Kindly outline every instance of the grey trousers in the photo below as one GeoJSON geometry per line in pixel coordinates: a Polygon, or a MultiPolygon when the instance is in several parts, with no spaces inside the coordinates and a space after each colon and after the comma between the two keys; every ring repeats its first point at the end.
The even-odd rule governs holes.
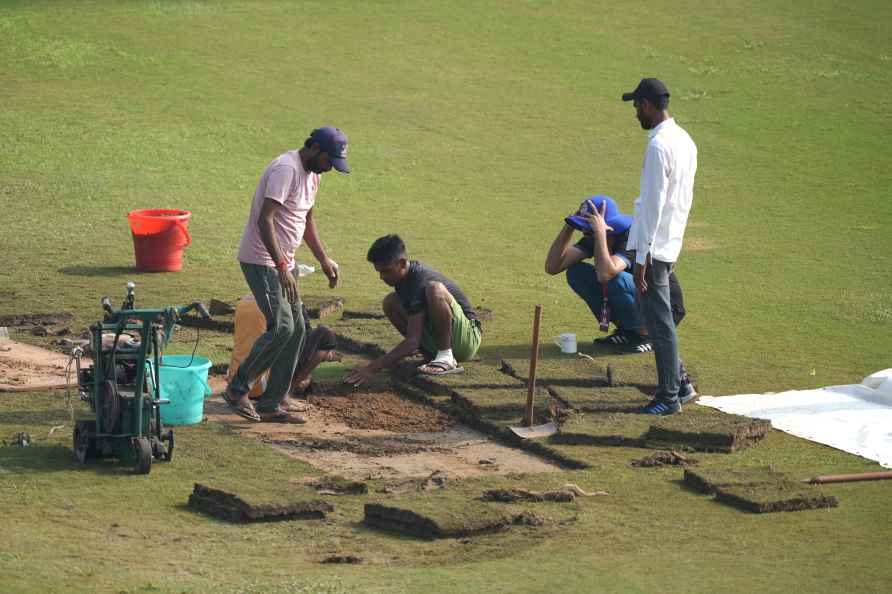
{"type": "Polygon", "coordinates": [[[240,263],[243,273],[259,308],[265,317],[267,324],[266,332],[257,339],[229,385],[230,392],[238,396],[246,394],[259,375],[269,368],[270,373],[266,389],[258,400],[255,408],[259,412],[273,412],[277,409],[288,392],[306,335],[300,300],[295,303],[288,303],[275,268],[252,264],[240,263]]]}
{"type": "Polygon", "coordinates": [[[676,330],[670,302],[669,277],[673,264],[652,259],[645,274],[648,289],[640,298],[641,313],[652,344],[656,363],[658,383],[655,398],[667,401],[677,401],[680,383],[678,343],[676,330]]]}

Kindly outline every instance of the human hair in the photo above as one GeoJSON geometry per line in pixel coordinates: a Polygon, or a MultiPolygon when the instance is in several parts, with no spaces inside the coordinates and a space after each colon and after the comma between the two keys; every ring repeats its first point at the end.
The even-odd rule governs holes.
{"type": "Polygon", "coordinates": [[[669,95],[662,95],[651,100],[651,101],[655,108],[660,111],[664,111],[668,108],[669,102],[669,95]]]}
{"type": "Polygon", "coordinates": [[[304,148],[311,148],[312,146],[316,141],[310,136],[305,140],[304,144],[304,148]]]}
{"type": "Polygon", "coordinates": [[[389,234],[375,240],[368,251],[367,260],[373,264],[379,264],[384,265],[389,264],[401,258],[406,258],[406,248],[402,239],[397,234],[389,234]]]}

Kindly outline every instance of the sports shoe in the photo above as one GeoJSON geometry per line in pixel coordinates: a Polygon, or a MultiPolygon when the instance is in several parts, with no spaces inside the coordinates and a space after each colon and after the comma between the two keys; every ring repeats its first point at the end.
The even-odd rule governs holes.
{"type": "Polygon", "coordinates": [[[662,416],[666,416],[682,412],[681,406],[678,401],[668,401],[660,399],[655,399],[637,411],[642,414],[648,414],[662,416]]]}
{"type": "Polygon", "coordinates": [[[653,348],[652,344],[647,337],[643,336],[637,332],[617,329],[614,333],[608,336],[593,340],[597,344],[603,344],[620,347],[624,350],[635,353],[642,353],[651,352],[653,348]]]}
{"type": "Polygon", "coordinates": [[[684,377],[681,382],[678,397],[679,404],[686,404],[696,399],[699,395],[688,377],[684,377]]]}

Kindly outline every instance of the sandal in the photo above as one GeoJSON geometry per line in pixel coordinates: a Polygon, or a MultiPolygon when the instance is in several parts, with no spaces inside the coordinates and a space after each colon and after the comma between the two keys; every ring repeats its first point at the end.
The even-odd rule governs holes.
{"type": "Polygon", "coordinates": [[[252,421],[257,422],[261,421],[261,417],[256,411],[250,401],[240,405],[241,398],[231,393],[227,387],[221,395],[223,399],[233,412],[246,419],[252,421]]]}
{"type": "Polygon", "coordinates": [[[305,415],[288,411],[281,408],[275,411],[265,412],[259,412],[260,420],[263,422],[296,424],[303,424],[307,422],[305,415]]]}
{"type": "Polygon", "coordinates": [[[311,407],[307,401],[288,396],[283,401],[280,405],[280,408],[289,412],[303,413],[309,411],[311,407]]]}
{"type": "Polygon", "coordinates": [[[418,372],[425,375],[436,376],[455,374],[464,372],[464,368],[457,365],[456,361],[450,362],[435,360],[417,367],[418,372]]]}

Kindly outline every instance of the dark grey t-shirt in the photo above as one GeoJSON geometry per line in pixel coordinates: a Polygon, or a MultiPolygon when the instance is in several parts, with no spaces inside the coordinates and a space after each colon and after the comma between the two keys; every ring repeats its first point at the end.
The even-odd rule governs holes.
{"type": "Polygon", "coordinates": [[[427,310],[425,287],[431,282],[439,282],[445,285],[448,291],[459,304],[467,318],[472,321],[477,319],[476,313],[465,295],[455,283],[439,272],[419,261],[412,260],[410,264],[408,273],[395,287],[396,292],[399,297],[404,308],[409,315],[416,314],[427,310]]]}

